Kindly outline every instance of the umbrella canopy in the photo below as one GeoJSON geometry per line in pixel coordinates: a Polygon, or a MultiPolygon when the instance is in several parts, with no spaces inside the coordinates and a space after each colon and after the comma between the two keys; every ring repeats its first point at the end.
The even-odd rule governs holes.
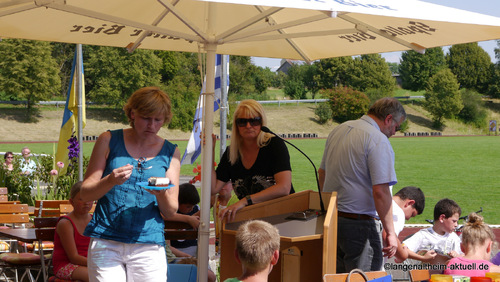
{"type": "MultiPolygon", "coordinates": [[[[136,48],[196,52],[206,52],[207,79],[206,94],[214,93],[215,53],[235,55],[284,58],[311,61],[322,58],[407,50],[412,49],[422,53],[427,48],[471,42],[500,39],[500,19],[493,17],[413,0],[327,0],[321,1],[297,0],[127,0],[0,0],[0,37],[18,38],[71,43],[125,47],[132,51],[136,48]]],[[[205,278],[207,273],[209,223],[210,183],[212,160],[212,138],[207,138],[202,149],[202,187],[199,247],[198,278],[205,278]]],[[[207,95],[204,107],[204,135],[211,136],[213,127],[213,95],[207,95]]]]}
{"type": "Polygon", "coordinates": [[[139,1],[113,0],[102,1],[94,0],[0,0],[0,36],[18,38],[97,45],[179,51],[197,52],[207,43],[217,44],[217,52],[222,54],[296,59],[310,61],[323,58],[414,49],[418,51],[433,47],[500,38],[500,19],[493,17],[418,1],[378,0],[343,0],[317,1],[295,0],[237,0],[215,1],[177,0],[143,0],[139,1]]]}

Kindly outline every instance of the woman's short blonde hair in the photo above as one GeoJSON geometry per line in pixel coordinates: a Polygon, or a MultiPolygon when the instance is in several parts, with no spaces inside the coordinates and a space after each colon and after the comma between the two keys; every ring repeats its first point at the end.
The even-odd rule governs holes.
{"type": "Polygon", "coordinates": [[[172,118],[171,105],[171,101],[168,95],[163,91],[157,87],[145,87],[140,89],[139,89],[132,94],[123,108],[130,124],[133,128],[134,126],[133,120],[131,116],[132,110],[134,110],[136,114],[147,117],[161,115],[164,117],[164,124],[168,124],[172,118]]]}
{"type": "Polygon", "coordinates": [[[239,226],[236,236],[236,251],[240,260],[244,266],[252,272],[258,272],[263,270],[268,267],[275,251],[280,249],[280,237],[278,229],[269,223],[261,220],[250,220],[239,226]]]}
{"type": "MultiPolygon", "coordinates": [[[[240,156],[240,147],[243,141],[239,133],[238,126],[236,123],[237,119],[243,116],[248,116],[253,118],[257,117],[261,117],[262,126],[267,126],[267,118],[263,108],[261,104],[256,101],[252,99],[248,99],[240,102],[237,107],[233,115],[233,120],[231,141],[230,148],[229,157],[231,165],[234,165],[240,156]]],[[[269,141],[274,135],[261,131],[257,139],[257,144],[259,147],[263,147],[267,145],[269,141]]]]}

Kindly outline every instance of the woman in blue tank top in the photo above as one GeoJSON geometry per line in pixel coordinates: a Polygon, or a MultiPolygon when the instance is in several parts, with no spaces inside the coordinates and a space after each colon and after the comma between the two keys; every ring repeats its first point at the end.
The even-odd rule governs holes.
{"type": "Polygon", "coordinates": [[[166,281],[167,269],[165,253],[164,224],[162,216],[168,217],[176,213],[178,206],[178,190],[180,167],[180,154],[177,146],[157,135],[161,127],[171,120],[171,103],[167,94],[156,87],[145,87],[134,92],[124,107],[131,128],[104,132],[99,136],[93,150],[81,190],[81,197],[86,201],[98,200],[94,215],[83,234],[91,238],[88,257],[89,281],[166,281]],[[157,190],[146,190],[136,183],[147,181],[151,177],[168,177],[174,186],[169,189],[157,190]]]}

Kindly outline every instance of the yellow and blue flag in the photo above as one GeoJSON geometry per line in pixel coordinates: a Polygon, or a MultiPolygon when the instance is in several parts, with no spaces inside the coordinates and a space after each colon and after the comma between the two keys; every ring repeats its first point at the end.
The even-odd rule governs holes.
{"type": "Polygon", "coordinates": [[[81,87],[82,103],[81,107],[82,115],[82,128],[84,128],[86,123],[85,110],[85,97],[84,80],[83,61],[81,52],[77,52],[75,48],[75,54],[72,67],[70,83],[67,94],[67,98],[64,112],[56,156],[56,162],[62,162],[66,165],[59,172],[59,174],[65,174],[69,161],[68,155],[69,151],[68,147],[70,146],[69,140],[72,136],[77,137],[78,135],[78,96],[77,81],[79,74],[81,77],[81,87]],[[77,65],[80,65],[80,70],[77,69],[77,65]],[[76,64],[78,59],[81,64],[76,64]]]}

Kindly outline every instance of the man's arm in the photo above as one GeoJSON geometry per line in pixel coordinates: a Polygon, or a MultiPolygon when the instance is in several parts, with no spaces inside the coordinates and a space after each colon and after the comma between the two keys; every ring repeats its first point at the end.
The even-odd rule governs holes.
{"type": "Polygon", "coordinates": [[[319,182],[320,190],[323,191],[323,189],[325,178],[325,170],[324,170],[320,168],[318,170],[318,178],[319,182]]]}
{"type": "MultiPolygon", "coordinates": [[[[408,257],[408,248],[404,247],[404,246],[398,238],[397,242],[398,244],[396,254],[395,253],[396,262],[401,262],[405,261],[408,257]]],[[[387,234],[385,230],[383,230],[382,235],[383,241],[385,241],[387,236],[387,234]]]]}
{"type": "Polygon", "coordinates": [[[392,203],[392,196],[389,188],[389,184],[384,184],[373,185],[373,195],[376,209],[382,223],[383,227],[387,234],[387,235],[383,243],[385,247],[383,250],[386,256],[390,258],[394,256],[397,250],[398,243],[398,239],[396,235],[393,222],[392,203]]]}

